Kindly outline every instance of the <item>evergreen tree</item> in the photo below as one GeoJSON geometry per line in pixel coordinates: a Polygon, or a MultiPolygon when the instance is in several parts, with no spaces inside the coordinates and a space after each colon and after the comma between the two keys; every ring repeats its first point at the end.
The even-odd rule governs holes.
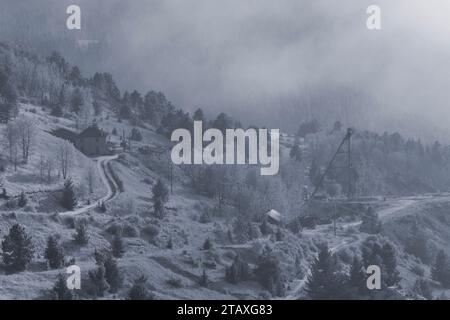
{"type": "Polygon", "coordinates": [[[203,250],[208,250],[212,249],[212,243],[210,239],[208,238],[207,238],[204,243],[202,247],[203,250]]]}
{"type": "Polygon", "coordinates": [[[193,120],[196,121],[203,121],[205,120],[204,115],[203,109],[199,108],[194,112],[193,116],[193,120]]]}
{"type": "Polygon", "coordinates": [[[364,267],[366,268],[371,265],[375,265],[380,267],[382,272],[382,276],[381,278],[383,286],[393,286],[397,284],[400,280],[398,271],[397,270],[396,251],[392,244],[386,241],[382,246],[378,238],[373,237],[369,237],[363,242],[361,250],[362,254],[364,267]]]}
{"type": "Polygon", "coordinates": [[[74,66],[71,70],[69,75],[68,77],[69,81],[70,81],[75,85],[80,85],[82,82],[82,77],[80,69],[76,66],[74,66]]]}
{"type": "Polygon", "coordinates": [[[56,237],[52,235],[51,234],[48,238],[47,242],[47,246],[45,250],[45,257],[48,261],[48,263],[51,269],[57,269],[63,266],[64,264],[64,256],[63,249],[59,244],[56,237]]]}
{"type": "Polygon", "coordinates": [[[165,213],[165,209],[164,208],[166,203],[167,203],[169,196],[169,191],[167,187],[162,181],[163,180],[158,179],[158,180],[154,187],[152,188],[154,209],[154,213],[158,218],[162,218],[163,217],[165,213]]]}
{"type": "Polygon", "coordinates": [[[76,227],[76,232],[74,235],[74,240],[78,245],[82,245],[82,246],[87,244],[89,240],[89,237],[87,233],[87,226],[85,222],[80,222],[76,227]]]}
{"type": "Polygon", "coordinates": [[[173,249],[173,241],[171,237],[170,237],[167,244],[167,249],[173,249]]]}
{"type": "Polygon", "coordinates": [[[271,230],[268,225],[266,220],[264,219],[260,226],[260,230],[263,235],[266,235],[271,234],[271,230]]]}
{"type": "Polygon", "coordinates": [[[65,209],[69,210],[73,210],[75,207],[77,203],[77,199],[75,193],[74,186],[72,181],[69,177],[65,182],[63,187],[61,200],[61,204],[65,209]]]}
{"type": "Polygon", "coordinates": [[[366,282],[367,278],[367,276],[365,272],[364,267],[361,260],[358,256],[354,256],[350,269],[349,278],[349,287],[353,289],[354,293],[357,298],[360,294],[364,293],[367,288],[366,282]]]}
{"type": "Polygon", "coordinates": [[[133,285],[131,289],[129,290],[127,298],[130,300],[147,300],[152,299],[152,297],[148,292],[146,288],[146,285],[147,279],[145,276],[141,276],[135,280],[133,285]]]}
{"type": "Polygon", "coordinates": [[[143,138],[141,133],[138,129],[134,128],[131,130],[131,134],[130,138],[135,141],[142,141],[143,138]]]}
{"type": "Polygon", "coordinates": [[[116,234],[113,239],[111,244],[112,248],[112,255],[117,258],[121,258],[123,255],[125,251],[124,246],[123,239],[120,233],[116,233],[116,234]]]}
{"type": "Polygon", "coordinates": [[[62,86],[59,93],[57,105],[58,105],[61,111],[61,115],[63,111],[66,104],[67,103],[65,86],[63,84],[62,86]]]}
{"type": "Polygon", "coordinates": [[[81,111],[81,107],[84,105],[84,99],[79,88],[76,88],[73,93],[70,101],[71,111],[76,113],[77,114],[81,111]]]}
{"type": "Polygon", "coordinates": [[[153,208],[154,212],[154,216],[160,219],[164,218],[165,214],[165,209],[163,204],[161,200],[159,199],[155,199],[157,200],[154,200],[153,208]]]}
{"type": "Polygon", "coordinates": [[[52,290],[52,293],[53,299],[58,300],[73,300],[73,296],[72,291],[68,289],[67,285],[66,280],[63,274],[59,274],[58,278],[52,290]]]}
{"type": "Polygon", "coordinates": [[[34,253],[34,249],[31,237],[26,234],[24,227],[23,227],[18,224],[14,224],[10,229],[8,234],[4,236],[2,243],[3,259],[5,267],[8,272],[16,272],[25,271],[27,264],[31,262],[34,253]]]}
{"type": "Polygon", "coordinates": [[[106,259],[104,263],[105,273],[105,278],[110,288],[110,291],[113,293],[117,292],[117,290],[121,287],[122,283],[122,278],[115,259],[110,255],[106,258],[106,259]]]}
{"type": "Polygon", "coordinates": [[[289,154],[291,159],[296,160],[294,161],[301,162],[302,160],[302,152],[298,144],[294,144],[294,145],[291,149],[289,154]]]}
{"type": "Polygon", "coordinates": [[[167,187],[162,180],[158,179],[158,180],[154,187],[152,188],[153,198],[154,201],[158,199],[164,204],[167,203],[167,202],[169,198],[169,191],[167,187]]]}
{"type": "Polygon", "coordinates": [[[22,208],[26,206],[27,204],[27,199],[24,191],[22,191],[19,196],[18,202],[18,206],[22,208]]]}
{"type": "Polygon", "coordinates": [[[90,282],[91,287],[90,289],[91,293],[95,295],[95,296],[102,297],[104,296],[104,292],[108,290],[110,288],[107,281],[106,282],[105,272],[106,274],[105,268],[102,264],[101,266],[98,266],[96,270],[91,270],[88,274],[90,282]]]}
{"type": "Polygon", "coordinates": [[[433,265],[431,271],[432,278],[437,281],[441,283],[444,287],[449,288],[450,286],[450,265],[448,257],[445,253],[444,250],[440,250],[437,254],[433,265]]]}
{"type": "Polygon", "coordinates": [[[281,267],[279,261],[271,252],[267,247],[259,258],[255,272],[256,278],[260,284],[268,290],[271,294],[278,296],[282,296],[285,292],[284,283],[284,279],[281,271],[281,267]]]}
{"type": "Polygon", "coordinates": [[[361,232],[365,232],[371,234],[377,234],[381,232],[381,223],[379,219],[378,214],[374,211],[372,207],[369,207],[365,215],[363,215],[361,224],[360,229],[361,232]]]}
{"type": "Polygon", "coordinates": [[[276,237],[276,241],[283,241],[284,237],[284,235],[281,229],[282,228],[278,228],[277,230],[276,237]]]}
{"type": "Polygon", "coordinates": [[[55,117],[62,117],[63,115],[63,111],[62,107],[58,104],[58,105],[53,106],[51,111],[51,115],[55,117]]]}
{"type": "Polygon", "coordinates": [[[428,247],[428,239],[424,233],[419,227],[419,226],[416,220],[411,228],[410,235],[406,248],[407,252],[414,255],[420,259],[425,263],[430,263],[430,257],[428,247]]]}
{"type": "Polygon", "coordinates": [[[201,275],[200,280],[199,282],[201,286],[206,287],[207,287],[209,283],[209,279],[205,269],[203,269],[202,276],[201,275]]]}
{"type": "Polygon", "coordinates": [[[237,255],[234,260],[232,265],[230,267],[226,268],[225,279],[228,282],[235,284],[249,279],[250,275],[250,268],[248,264],[241,259],[239,255],[237,255]]]}
{"type": "Polygon", "coordinates": [[[308,276],[306,286],[306,291],[311,299],[338,299],[347,298],[348,294],[346,286],[349,280],[346,276],[338,271],[338,267],[336,259],[328,249],[328,245],[324,245],[320,250],[318,256],[313,263],[311,269],[311,274],[308,276]]]}
{"type": "Polygon", "coordinates": [[[417,294],[426,299],[431,300],[433,299],[433,295],[432,290],[430,286],[429,281],[423,278],[419,278],[421,279],[417,279],[414,285],[413,289],[417,294]]]}
{"type": "MultiPolygon", "coordinates": [[[[95,116],[99,116],[101,113],[101,104],[96,100],[94,100],[92,105],[93,105],[94,112],[95,116]]],[[[116,133],[114,133],[112,134],[116,135],[117,133],[117,130],[116,133]]],[[[113,131],[116,130],[114,127],[113,131]]]]}
{"type": "Polygon", "coordinates": [[[317,162],[316,158],[313,158],[311,163],[308,175],[310,181],[315,188],[318,184],[319,184],[322,173],[320,166],[318,164],[318,160],[317,162]]]}
{"type": "Polygon", "coordinates": [[[399,274],[397,270],[396,250],[391,243],[388,242],[383,245],[382,250],[382,256],[384,268],[386,274],[385,278],[385,282],[387,286],[391,286],[395,285],[400,281],[399,274]]]}

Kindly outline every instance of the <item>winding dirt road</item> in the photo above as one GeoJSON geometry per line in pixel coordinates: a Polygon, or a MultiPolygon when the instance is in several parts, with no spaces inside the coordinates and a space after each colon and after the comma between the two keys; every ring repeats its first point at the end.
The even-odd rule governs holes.
{"type": "Polygon", "coordinates": [[[114,198],[117,193],[119,189],[118,185],[110,171],[108,164],[109,162],[118,158],[118,154],[113,156],[105,156],[99,157],[95,159],[97,161],[96,165],[102,181],[104,185],[107,190],[107,194],[96,202],[86,206],[74,209],[75,210],[58,213],[61,216],[74,216],[82,214],[97,207],[98,203],[106,202],[114,198]]]}

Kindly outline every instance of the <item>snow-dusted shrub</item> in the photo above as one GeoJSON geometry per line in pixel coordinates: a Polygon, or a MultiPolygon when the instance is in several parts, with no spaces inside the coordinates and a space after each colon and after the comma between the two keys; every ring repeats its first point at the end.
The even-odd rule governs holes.
{"type": "Polygon", "coordinates": [[[145,226],[142,230],[143,233],[149,237],[153,239],[154,238],[158,235],[160,230],[159,229],[157,226],[153,225],[150,224],[150,225],[145,226]]]}
{"type": "Polygon", "coordinates": [[[107,232],[112,235],[115,235],[119,233],[122,233],[122,225],[117,223],[112,223],[111,225],[106,228],[106,232],[107,232]]]}
{"type": "Polygon", "coordinates": [[[172,277],[173,278],[171,278],[167,280],[166,279],[166,283],[170,286],[174,288],[179,288],[183,287],[183,284],[181,279],[172,277]]]}
{"type": "Polygon", "coordinates": [[[125,237],[131,237],[129,238],[137,237],[139,236],[139,232],[137,228],[127,223],[125,223],[122,227],[122,235],[125,237]]]}

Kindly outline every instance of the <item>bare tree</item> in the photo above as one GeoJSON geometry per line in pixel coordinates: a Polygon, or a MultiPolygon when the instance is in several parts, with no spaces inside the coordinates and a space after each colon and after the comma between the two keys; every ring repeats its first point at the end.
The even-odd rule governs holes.
{"type": "Polygon", "coordinates": [[[9,161],[14,164],[14,168],[16,172],[19,161],[19,145],[18,147],[19,140],[19,136],[17,126],[15,122],[9,122],[6,127],[5,131],[5,135],[6,143],[9,153],[9,161]]]}
{"type": "Polygon", "coordinates": [[[45,165],[47,173],[47,183],[50,184],[51,184],[52,180],[52,175],[54,163],[55,162],[51,159],[47,159],[45,163],[45,165]]]}
{"type": "Polygon", "coordinates": [[[40,181],[41,184],[45,183],[44,182],[45,175],[46,169],[46,161],[43,155],[41,153],[40,158],[38,165],[40,181]]]}
{"type": "Polygon", "coordinates": [[[17,129],[14,123],[13,122],[9,122],[6,127],[5,129],[5,133],[4,135],[6,140],[6,144],[9,151],[9,158],[10,162],[13,162],[13,151],[14,145],[16,145],[18,141],[18,134],[17,129]]]}
{"type": "Polygon", "coordinates": [[[71,167],[73,164],[73,145],[69,142],[64,140],[60,144],[58,148],[57,155],[57,159],[59,166],[60,171],[62,175],[63,179],[65,179],[68,177],[69,171],[71,167]]]}
{"type": "Polygon", "coordinates": [[[24,162],[26,163],[30,154],[31,147],[34,141],[35,125],[33,120],[25,116],[21,116],[20,118],[15,121],[17,128],[19,139],[20,144],[22,149],[22,157],[24,162]]]}

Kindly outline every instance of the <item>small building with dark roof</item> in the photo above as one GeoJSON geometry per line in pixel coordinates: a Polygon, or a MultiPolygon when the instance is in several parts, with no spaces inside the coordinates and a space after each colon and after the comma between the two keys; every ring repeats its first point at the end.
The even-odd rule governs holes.
{"type": "Polygon", "coordinates": [[[96,123],[94,123],[79,134],[77,138],[75,143],[75,147],[85,154],[89,156],[97,156],[104,155],[108,154],[107,141],[107,133],[99,128],[96,123]]]}
{"type": "Polygon", "coordinates": [[[110,154],[107,142],[107,133],[99,128],[95,122],[92,125],[84,130],[80,134],[64,128],[59,128],[51,131],[51,134],[59,138],[64,139],[74,144],[75,147],[83,153],[88,156],[98,156],[110,154]]]}

